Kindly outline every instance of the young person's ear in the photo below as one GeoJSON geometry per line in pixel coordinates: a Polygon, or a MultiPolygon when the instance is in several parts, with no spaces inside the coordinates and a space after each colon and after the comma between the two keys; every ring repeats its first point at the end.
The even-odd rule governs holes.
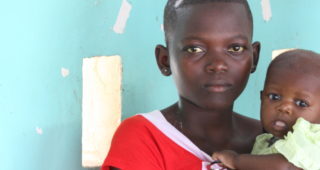
{"type": "Polygon", "coordinates": [[[159,68],[161,72],[164,76],[168,76],[171,75],[171,72],[169,58],[169,53],[167,48],[162,45],[157,45],[155,49],[155,54],[157,63],[159,68]]]}
{"type": "Polygon", "coordinates": [[[261,90],[260,93],[260,99],[262,103],[263,97],[263,90],[261,90]]]}
{"type": "Polygon", "coordinates": [[[253,52],[253,64],[251,68],[251,73],[254,73],[256,69],[259,59],[261,44],[260,46],[260,42],[255,42],[252,44],[253,52]]]}

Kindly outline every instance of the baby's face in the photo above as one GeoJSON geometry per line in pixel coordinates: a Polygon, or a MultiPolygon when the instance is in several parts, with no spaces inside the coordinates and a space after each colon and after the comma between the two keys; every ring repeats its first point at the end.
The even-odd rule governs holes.
{"type": "Polygon", "coordinates": [[[320,80],[317,76],[309,74],[303,74],[300,70],[300,72],[294,70],[279,68],[273,68],[270,73],[261,96],[262,105],[261,110],[261,120],[266,131],[273,134],[275,136],[282,138],[288,131],[292,130],[292,126],[296,123],[297,118],[301,117],[313,123],[320,123],[320,80]]]}

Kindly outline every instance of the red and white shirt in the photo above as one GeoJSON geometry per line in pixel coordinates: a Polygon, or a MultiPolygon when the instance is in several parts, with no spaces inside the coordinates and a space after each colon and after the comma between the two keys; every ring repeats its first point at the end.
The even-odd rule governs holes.
{"type": "Polygon", "coordinates": [[[122,170],[207,170],[209,165],[213,161],[211,157],[201,150],[179,131],[167,121],[160,111],[157,110],[152,112],[133,116],[123,121],[117,130],[113,138],[110,150],[101,170],[108,170],[110,166],[119,168],[122,170]]]}

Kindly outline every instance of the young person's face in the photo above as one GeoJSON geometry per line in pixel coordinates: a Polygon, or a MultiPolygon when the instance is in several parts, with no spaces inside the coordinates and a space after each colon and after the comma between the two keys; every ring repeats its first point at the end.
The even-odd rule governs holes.
{"type": "Polygon", "coordinates": [[[232,106],[234,101],[241,93],[246,85],[251,69],[258,60],[260,43],[251,44],[252,34],[251,24],[244,6],[238,3],[213,2],[202,4],[190,5],[177,10],[177,23],[168,44],[170,68],[179,93],[180,97],[187,100],[192,103],[202,107],[215,109],[224,108],[232,106]]]}
{"type": "Polygon", "coordinates": [[[264,89],[261,93],[262,106],[261,107],[261,119],[263,126],[267,132],[271,133],[275,136],[282,138],[288,131],[292,130],[292,126],[296,123],[297,118],[301,117],[313,123],[320,123],[320,81],[319,77],[312,74],[302,74],[301,71],[298,72],[294,70],[286,68],[273,68],[269,74],[264,89]]]}

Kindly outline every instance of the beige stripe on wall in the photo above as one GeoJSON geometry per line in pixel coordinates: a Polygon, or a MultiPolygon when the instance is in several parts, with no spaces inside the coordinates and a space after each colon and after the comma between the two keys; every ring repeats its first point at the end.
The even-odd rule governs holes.
{"type": "Polygon", "coordinates": [[[96,167],[101,166],[108,152],[112,137],[121,120],[121,85],[122,69],[120,56],[98,56],[100,57],[84,58],[83,61],[82,73],[83,77],[83,89],[82,112],[82,166],[87,167],[96,167]]]}

